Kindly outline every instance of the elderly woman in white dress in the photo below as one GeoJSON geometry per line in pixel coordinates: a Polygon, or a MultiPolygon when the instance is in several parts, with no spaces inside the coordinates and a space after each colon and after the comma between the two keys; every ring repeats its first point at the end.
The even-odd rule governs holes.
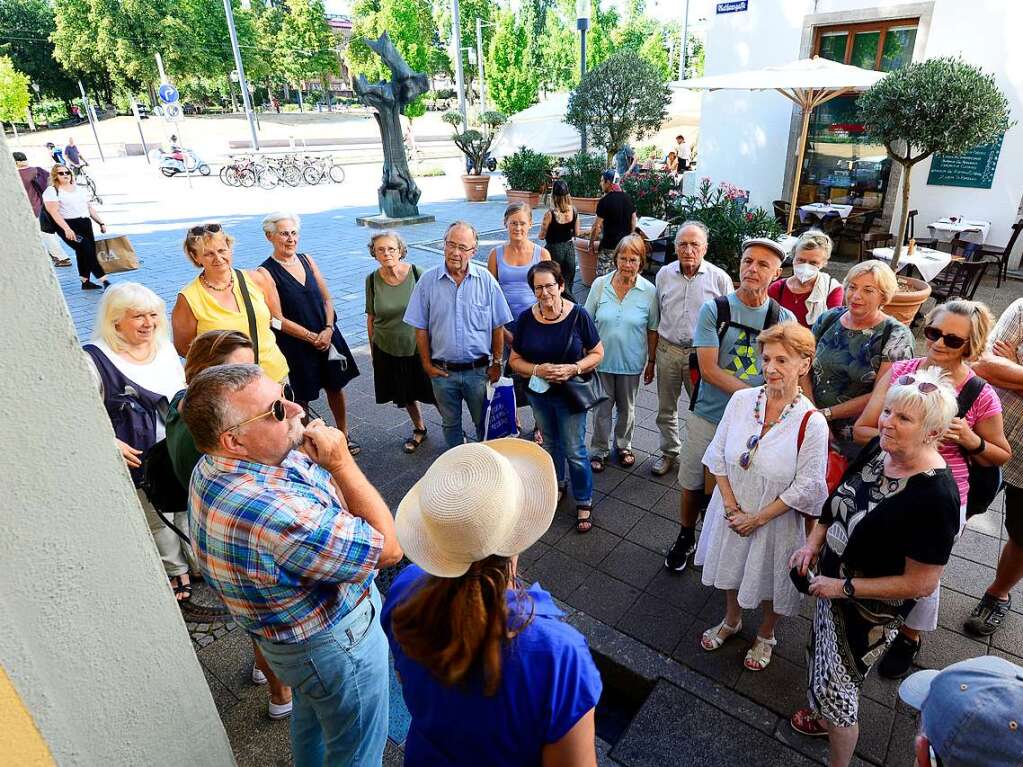
{"type": "Polygon", "coordinates": [[[772,327],[757,336],[766,385],[734,392],[703,461],[717,481],[701,539],[704,584],[726,591],[726,611],[722,622],[702,633],[702,649],[713,652],[741,630],[742,610],[762,606],[762,619],[755,642],[744,658],[744,666],[751,671],[761,671],[769,665],[776,642],[774,630],[778,617],[798,615],[801,597],[789,575],[788,557],[806,542],[806,520],[817,517],[827,496],[826,475],[828,443],[828,424],[799,389],[799,379],[808,372],[815,349],[813,333],[792,320],[772,327]]]}

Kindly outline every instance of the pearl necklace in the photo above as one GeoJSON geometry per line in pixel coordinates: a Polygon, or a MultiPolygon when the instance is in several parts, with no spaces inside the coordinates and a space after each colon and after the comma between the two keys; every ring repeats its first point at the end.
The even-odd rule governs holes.
{"type": "Polygon", "coordinates": [[[785,407],[777,419],[769,424],[765,424],[764,413],[766,411],[767,389],[766,385],[761,388],[756,400],[754,410],[754,418],[757,424],[769,429],[778,424],[793,411],[795,407],[798,403],[801,395],[798,393],[794,400],[785,407]]]}
{"type": "Polygon", "coordinates": [[[200,274],[200,281],[207,289],[217,292],[223,292],[232,289],[234,284],[234,276],[232,275],[227,286],[218,287],[211,284],[207,279],[204,274],[200,274]]]}

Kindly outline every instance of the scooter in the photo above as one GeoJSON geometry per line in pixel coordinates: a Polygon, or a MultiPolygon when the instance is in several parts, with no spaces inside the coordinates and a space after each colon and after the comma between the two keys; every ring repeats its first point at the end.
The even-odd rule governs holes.
{"type": "Polygon", "coordinates": [[[211,172],[210,166],[201,160],[193,150],[173,146],[169,152],[160,150],[159,170],[164,176],[169,177],[186,172],[186,163],[188,173],[198,173],[204,176],[209,176],[211,172]]]}
{"type": "MultiPolygon", "coordinates": [[[[485,157],[483,163],[484,168],[492,172],[496,171],[498,164],[497,160],[488,152],[485,157]]],[[[466,156],[466,174],[472,174],[472,160],[466,156]]]]}

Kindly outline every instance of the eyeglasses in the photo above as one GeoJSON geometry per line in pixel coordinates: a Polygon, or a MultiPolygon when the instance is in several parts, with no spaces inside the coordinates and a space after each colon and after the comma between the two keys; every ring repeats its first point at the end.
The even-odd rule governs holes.
{"type": "Polygon", "coordinates": [[[704,245],[702,243],[680,242],[675,245],[680,250],[697,250],[704,245]]]}
{"type": "Polygon", "coordinates": [[[904,375],[896,379],[896,385],[905,386],[916,384],[918,390],[925,394],[935,392],[939,386],[931,382],[922,381],[918,382],[914,376],[910,375],[904,375]]]}
{"type": "Polygon", "coordinates": [[[69,176],[73,175],[70,172],[66,171],[57,171],[56,175],[59,176],[69,176]]]}
{"type": "Polygon", "coordinates": [[[748,440],[746,444],[747,450],[740,455],[739,462],[741,469],[748,470],[752,462],[752,460],[759,446],[761,439],[761,435],[753,434],[748,440]]]}
{"type": "Polygon", "coordinates": [[[214,234],[222,231],[222,226],[218,223],[209,223],[206,224],[194,226],[189,229],[189,234],[195,237],[200,237],[207,233],[214,234]]]}
{"type": "Polygon", "coordinates": [[[461,254],[467,254],[473,252],[476,248],[476,246],[467,246],[446,240],[444,242],[445,249],[449,250],[453,250],[461,254]]]}
{"type": "MultiPolygon", "coordinates": [[[[275,233],[282,238],[289,239],[297,239],[300,233],[296,230],[292,230],[290,231],[279,231],[275,233]]],[[[215,225],[219,227],[219,225],[215,225]]]]}
{"type": "Polygon", "coordinates": [[[937,328],[933,326],[925,326],[923,333],[926,339],[932,342],[936,342],[940,339],[944,339],[944,345],[951,349],[957,349],[962,347],[967,343],[967,339],[965,339],[953,334],[943,333],[937,328]]]}
{"type": "Polygon", "coordinates": [[[533,289],[535,293],[548,292],[556,292],[559,288],[557,281],[553,283],[541,284],[535,284],[533,289]]]}
{"type": "Polygon", "coordinates": [[[274,401],[271,405],[269,410],[226,429],[221,433],[225,433],[266,417],[271,416],[278,422],[283,422],[286,417],[285,399],[283,397],[274,401]]]}

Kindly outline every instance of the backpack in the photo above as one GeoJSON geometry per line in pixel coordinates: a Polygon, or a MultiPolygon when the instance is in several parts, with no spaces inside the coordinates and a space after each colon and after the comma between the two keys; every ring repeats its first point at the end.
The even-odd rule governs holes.
{"type": "MultiPolygon", "coordinates": [[[[763,327],[758,329],[731,320],[730,306],[727,295],[714,297],[715,310],[717,322],[717,335],[720,346],[729,327],[736,327],[754,337],[760,332],[778,323],[782,306],[772,298],[768,299],[769,304],[763,327]]],[[[702,379],[700,372],[697,352],[693,351],[690,355],[689,362],[692,385],[692,394],[690,398],[689,410],[694,411],[699,395],[700,383],[702,379]]]]}
{"type": "MultiPolygon", "coordinates": [[[[1001,488],[1003,480],[1001,466],[986,466],[976,463],[966,452],[962,451],[968,467],[968,475],[969,489],[967,503],[966,518],[968,519],[987,510],[1001,488]]],[[[974,403],[986,384],[985,380],[975,375],[963,387],[957,396],[958,411],[956,416],[963,419],[974,403]]]]}

